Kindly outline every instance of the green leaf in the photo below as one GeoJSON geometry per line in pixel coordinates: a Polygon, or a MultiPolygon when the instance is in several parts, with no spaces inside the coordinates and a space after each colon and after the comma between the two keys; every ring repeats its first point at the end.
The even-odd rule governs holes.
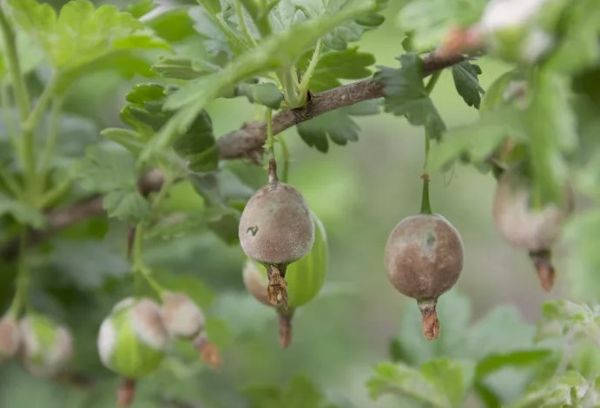
{"type": "Polygon", "coordinates": [[[10,214],[14,219],[20,223],[31,226],[35,228],[39,228],[43,226],[45,222],[45,218],[39,211],[23,202],[14,199],[0,192],[0,216],[7,214],[10,214]]]}
{"type": "Polygon", "coordinates": [[[487,0],[415,0],[406,3],[399,13],[398,20],[400,27],[406,32],[410,34],[412,47],[416,51],[426,51],[434,49],[441,44],[451,29],[458,27],[467,27],[477,22],[487,4],[487,0]]]}
{"type": "Polygon", "coordinates": [[[600,34],[600,10],[597,4],[594,0],[582,0],[565,6],[560,41],[554,52],[550,55],[545,66],[551,69],[566,73],[574,73],[579,72],[590,66],[597,66],[600,59],[600,50],[598,47],[598,37],[600,34]]]}
{"type": "Polygon", "coordinates": [[[479,66],[466,61],[455,65],[452,68],[453,81],[458,92],[468,106],[472,106],[479,109],[481,101],[481,96],[485,93],[479,82],[478,77],[482,72],[479,66]]]}
{"type": "Polygon", "coordinates": [[[566,163],[563,154],[572,151],[577,145],[576,121],[567,98],[567,85],[563,79],[551,74],[540,72],[537,76],[530,103],[526,111],[527,119],[525,123],[529,139],[530,159],[530,164],[533,181],[534,204],[539,206],[551,202],[559,202],[562,198],[567,175],[566,163]]]}
{"type": "MultiPolygon", "coordinates": [[[[373,55],[368,53],[359,52],[357,47],[353,47],[342,51],[337,51],[326,53],[320,57],[309,82],[309,89],[313,92],[319,92],[342,85],[340,79],[359,79],[367,77],[371,75],[371,71],[368,67],[375,63],[375,59],[373,55]]],[[[303,72],[308,66],[312,52],[304,55],[302,59],[299,63],[300,68],[303,72]]]]}
{"type": "Polygon", "coordinates": [[[349,107],[340,108],[323,114],[304,122],[299,123],[296,127],[299,135],[308,146],[313,147],[322,152],[327,152],[329,148],[328,137],[333,142],[339,145],[345,145],[350,141],[358,141],[358,135],[359,127],[350,115],[369,115],[379,113],[379,107],[371,101],[364,101],[349,107]]]}
{"type": "Polygon", "coordinates": [[[184,80],[197,78],[201,76],[216,72],[220,69],[220,67],[204,60],[193,59],[182,57],[161,57],[158,62],[152,66],[152,69],[163,77],[177,79],[184,79],[184,80]]]}
{"type": "Polygon", "coordinates": [[[328,137],[335,143],[339,145],[345,145],[349,141],[358,141],[358,135],[359,127],[343,108],[341,108],[326,113],[304,122],[298,124],[297,129],[300,136],[308,146],[313,147],[322,152],[327,152],[329,148],[328,137]]]}
{"type": "Polygon", "coordinates": [[[120,253],[111,248],[105,243],[87,239],[75,241],[60,240],[55,243],[51,256],[50,262],[56,270],[56,274],[65,277],[77,287],[83,290],[98,290],[105,282],[108,278],[121,277],[130,272],[130,268],[129,264],[120,253]]]}
{"type": "Polygon", "coordinates": [[[115,217],[121,220],[137,221],[142,219],[150,213],[150,204],[142,197],[137,188],[137,174],[134,161],[128,152],[121,149],[111,149],[106,147],[98,146],[88,149],[85,159],[81,163],[79,175],[81,184],[86,190],[104,194],[103,205],[110,217],[115,217]]]}
{"type": "Polygon", "coordinates": [[[276,408],[280,407],[299,408],[309,407],[314,408],[336,408],[333,404],[329,403],[321,390],[312,382],[307,378],[303,376],[295,376],[284,389],[274,385],[250,386],[243,390],[243,394],[247,397],[252,408],[276,408]]]}
{"type": "Polygon", "coordinates": [[[133,222],[138,222],[147,216],[151,210],[150,203],[137,191],[132,191],[128,189],[118,189],[106,193],[103,198],[103,205],[109,216],[121,220],[133,222]]]}
{"type": "Polygon", "coordinates": [[[506,353],[493,353],[488,355],[479,361],[477,364],[475,376],[477,379],[481,379],[497,371],[499,371],[508,367],[515,367],[534,366],[540,363],[553,354],[548,350],[524,350],[522,351],[514,351],[506,353]]]}
{"type": "Polygon", "coordinates": [[[275,84],[269,83],[248,84],[243,82],[236,87],[236,95],[246,96],[251,103],[257,103],[268,107],[272,109],[279,109],[281,103],[284,97],[275,84]]]}
{"type": "Polygon", "coordinates": [[[442,133],[445,129],[445,124],[436,109],[423,83],[423,75],[422,62],[416,54],[404,54],[399,59],[401,63],[401,69],[395,69],[384,67],[374,75],[384,86],[385,111],[400,116],[405,116],[412,125],[425,127],[426,132],[430,138],[440,140],[442,133]]]}
{"type": "Polygon", "coordinates": [[[597,324],[595,320],[596,314],[591,308],[586,305],[563,300],[545,302],[543,306],[542,311],[542,318],[538,323],[536,338],[538,340],[555,337],[561,337],[567,333],[575,334],[584,333],[590,328],[597,329],[597,324]]]}
{"type": "Polygon", "coordinates": [[[143,147],[144,141],[144,137],[137,132],[128,129],[116,128],[106,128],[100,132],[102,136],[119,144],[128,150],[131,154],[135,155],[139,154],[143,147]]]}
{"type": "Polygon", "coordinates": [[[600,266],[600,251],[597,250],[598,236],[598,231],[600,231],[600,211],[596,209],[578,214],[568,223],[564,231],[564,239],[568,244],[571,254],[568,258],[568,270],[570,275],[570,279],[574,292],[585,300],[596,302],[600,301],[600,277],[598,273],[600,266]]]}
{"type": "Polygon", "coordinates": [[[238,201],[245,201],[253,195],[254,191],[240,180],[234,173],[226,169],[221,169],[214,172],[203,174],[194,174],[189,177],[196,191],[204,198],[205,202],[208,206],[223,207],[227,207],[238,201]]]}
{"type": "Polygon", "coordinates": [[[396,351],[398,358],[410,365],[418,365],[435,358],[442,357],[449,357],[457,359],[480,359],[492,354],[501,354],[516,351],[529,350],[533,348],[534,326],[525,323],[516,308],[507,305],[495,308],[475,322],[470,325],[471,309],[468,299],[452,291],[439,298],[438,304],[438,313],[443,329],[438,339],[433,342],[424,342],[421,331],[420,316],[416,307],[406,307],[401,317],[397,340],[396,351]]]}
{"type": "Polygon", "coordinates": [[[447,396],[440,390],[420,371],[402,364],[380,363],[375,369],[375,375],[368,380],[367,385],[371,398],[376,399],[385,394],[392,394],[403,398],[408,401],[423,403],[430,407],[449,408],[452,406],[447,396]]]}
{"type": "Polygon", "coordinates": [[[168,145],[172,143],[176,136],[187,131],[198,113],[211,101],[219,96],[226,90],[241,81],[255,75],[278,68],[291,66],[307,47],[334,27],[347,20],[371,10],[374,5],[374,1],[350,1],[334,15],[317,17],[294,26],[288,31],[267,38],[256,47],[244,53],[224,67],[221,71],[190,82],[168,97],[165,109],[178,110],[147,147],[142,155],[141,160],[146,160],[168,145]]]}
{"type": "Polygon", "coordinates": [[[211,171],[217,168],[219,156],[213,133],[212,120],[204,109],[196,118],[187,132],[178,138],[173,145],[174,149],[179,156],[186,160],[190,169],[194,171],[203,172],[211,171]]]}
{"type": "Polygon", "coordinates": [[[462,407],[468,390],[471,386],[473,378],[473,369],[472,365],[457,361],[448,359],[440,359],[436,360],[432,360],[424,364],[420,368],[421,372],[427,380],[431,382],[434,386],[446,396],[452,407],[462,407]]]}
{"type": "Polygon", "coordinates": [[[89,191],[105,193],[121,188],[134,188],[137,184],[137,176],[133,159],[127,152],[119,148],[111,148],[104,146],[96,146],[89,148],[83,161],[81,166],[80,177],[82,187],[89,191]]]}
{"type": "Polygon", "coordinates": [[[186,8],[177,8],[161,14],[149,22],[149,26],[153,29],[156,34],[170,43],[183,41],[197,32],[193,29],[193,22],[186,8]]]}
{"type": "Polygon", "coordinates": [[[445,132],[443,140],[431,146],[427,163],[429,171],[435,171],[450,164],[456,160],[461,159],[478,164],[483,164],[501,144],[508,137],[518,141],[526,140],[523,126],[521,113],[510,108],[503,108],[482,116],[478,122],[450,129],[445,132]]]}
{"type": "Polygon", "coordinates": [[[589,386],[585,378],[580,374],[574,371],[569,371],[560,376],[552,378],[549,382],[529,392],[519,401],[511,406],[514,408],[533,408],[544,407],[551,408],[574,407],[582,406],[581,402],[587,391],[589,386]]]}
{"type": "Polygon", "coordinates": [[[9,4],[16,20],[43,48],[53,66],[61,71],[74,70],[84,65],[88,65],[112,53],[130,50],[141,49],[168,48],[167,44],[147,29],[129,13],[119,11],[116,7],[109,5],[103,5],[96,9],[89,0],[73,0],[64,5],[57,17],[53,8],[47,4],[39,3],[34,0],[10,0],[9,4]]]}

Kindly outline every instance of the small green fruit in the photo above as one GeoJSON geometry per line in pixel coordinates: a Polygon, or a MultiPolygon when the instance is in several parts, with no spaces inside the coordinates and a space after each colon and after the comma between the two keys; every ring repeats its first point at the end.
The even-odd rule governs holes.
{"type": "Polygon", "coordinates": [[[73,354],[73,350],[72,337],[68,329],[59,325],[47,317],[39,314],[29,314],[20,320],[20,328],[23,346],[21,356],[25,367],[34,375],[42,377],[51,377],[61,372],[66,366],[73,354]]]}
{"type": "Polygon", "coordinates": [[[7,314],[0,319],[0,363],[4,360],[15,356],[19,350],[21,342],[21,335],[18,322],[13,316],[7,314]]]}
{"type": "Polygon", "coordinates": [[[192,340],[203,330],[205,321],[204,315],[200,308],[186,295],[181,293],[168,292],[163,295],[161,311],[162,315],[162,320],[166,330],[171,337],[192,340]]]}
{"type": "Polygon", "coordinates": [[[168,342],[168,333],[163,325],[160,306],[153,301],[145,298],[139,299],[127,298],[115,305],[110,315],[103,321],[99,332],[97,344],[102,363],[108,368],[120,375],[132,379],[136,379],[148,374],[157,368],[163,359],[168,342]]]}

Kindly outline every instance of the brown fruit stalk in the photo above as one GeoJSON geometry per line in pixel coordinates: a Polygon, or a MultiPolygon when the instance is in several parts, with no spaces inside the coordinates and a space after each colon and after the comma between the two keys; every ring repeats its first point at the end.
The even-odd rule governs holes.
{"type": "Polygon", "coordinates": [[[437,300],[439,296],[448,290],[456,283],[463,266],[463,249],[461,237],[456,229],[442,215],[432,214],[420,214],[404,218],[392,231],[386,244],[384,260],[389,280],[396,289],[405,295],[417,300],[422,316],[423,334],[429,341],[439,337],[440,327],[436,310],[437,300]]]}
{"type": "MultiPolygon", "coordinates": [[[[250,260],[247,260],[243,269],[243,278],[244,284],[249,293],[260,302],[268,306],[274,306],[269,302],[268,287],[268,283],[259,269],[256,263],[250,260]]],[[[282,348],[286,348],[291,344],[292,338],[292,319],[294,312],[294,308],[277,308],[279,327],[279,339],[282,348]]]]}

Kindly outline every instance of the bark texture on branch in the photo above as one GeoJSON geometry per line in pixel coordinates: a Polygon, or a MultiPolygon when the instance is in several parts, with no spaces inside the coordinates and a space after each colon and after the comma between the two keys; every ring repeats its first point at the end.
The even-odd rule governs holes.
{"type": "MultiPolygon", "coordinates": [[[[383,85],[374,79],[370,78],[338,87],[313,95],[304,107],[290,110],[284,110],[274,116],[272,126],[273,134],[277,134],[297,124],[308,120],[335,109],[352,105],[364,101],[384,97],[383,85]]],[[[264,122],[247,122],[239,129],[222,136],[218,141],[220,159],[234,159],[250,157],[261,149],[266,139],[266,126],[264,122]]],[[[465,56],[461,55],[439,56],[433,53],[423,59],[423,75],[427,76],[436,71],[453,65],[465,60],[465,56]]]]}

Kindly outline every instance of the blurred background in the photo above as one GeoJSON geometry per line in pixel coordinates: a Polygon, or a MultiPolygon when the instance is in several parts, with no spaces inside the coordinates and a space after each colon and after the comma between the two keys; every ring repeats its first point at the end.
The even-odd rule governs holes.
{"type": "MultiPolygon", "coordinates": [[[[283,385],[297,375],[307,376],[340,406],[373,407],[399,406],[392,397],[370,400],[365,383],[377,362],[389,360],[390,339],[400,336],[402,315],[414,316],[414,325],[419,325],[417,303],[396,292],[387,280],[383,266],[383,249],[389,232],[403,217],[416,213],[420,207],[424,143],[423,130],[409,126],[405,120],[385,113],[369,117],[358,117],[361,139],[346,146],[331,145],[326,155],[308,147],[292,128],[277,137],[284,137],[291,151],[290,183],[300,190],[327,229],[330,253],[329,269],[324,288],[316,299],[299,309],[294,317],[294,337],[290,349],[281,350],[278,343],[276,314],[246,294],[240,274],[245,257],[237,245],[227,245],[207,229],[154,239],[145,248],[147,263],[164,274],[197,278],[193,287],[207,299],[207,313],[225,324],[212,327],[221,337],[223,367],[215,373],[201,364],[188,348],[166,361],[160,371],[141,382],[135,406],[152,406],[159,389],[165,406],[177,406],[175,401],[190,399],[200,401],[197,406],[234,407],[246,404],[239,391],[245,387],[267,384],[283,385]]],[[[131,277],[125,255],[126,226],[96,218],[66,231],[31,253],[36,266],[33,279],[34,303],[41,309],[57,316],[72,327],[77,341],[76,369],[99,373],[94,388],[40,380],[28,375],[16,362],[0,365],[0,407],[41,407],[112,406],[117,379],[99,364],[94,337],[101,321],[116,300],[130,293],[131,277]],[[92,233],[98,240],[80,240],[81,232],[92,233]]],[[[491,174],[482,174],[472,167],[455,165],[448,172],[432,174],[431,201],[433,211],[444,215],[460,232],[464,241],[465,265],[457,286],[452,291],[464,295],[471,304],[472,320],[476,320],[500,304],[510,304],[524,322],[534,322],[539,316],[541,302],[549,298],[565,297],[566,275],[558,273],[557,286],[551,294],[543,293],[526,253],[509,247],[494,229],[491,211],[495,182],[491,174]]],[[[85,132],[93,140],[99,138],[98,131],[106,127],[121,126],[118,113],[130,84],[146,80],[138,77],[126,84],[118,75],[104,72],[85,77],[69,94],[65,109],[78,124],[75,132],[85,132]]],[[[395,19],[398,4],[391,4],[382,27],[366,34],[358,47],[375,55],[378,65],[397,66],[396,56],[402,54],[402,34],[395,19]]],[[[466,106],[456,93],[450,72],[444,72],[432,96],[448,128],[475,120],[479,112],[466,106]]],[[[208,107],[218,136],[262,116],[244,98],[222,100],[208,107]]],[[[202,201],[187,184],[179,184],[164,203],[169,210],[202,208],[202,201]]],[[[254,189],[267,179],[264,169],[246,161],[223,163],[254,189]]],[[[506,68],[484,58],[477,61],[483,71],[481,82],[484,88],[506,68]]],[[[0,304],[8,304],[11,286],[2,281],[0,304]]],[[[442,313],[442,329],[451,324],[442,313]]],[[[560,249],[555,257],[560,272],[560,249]]],[[[121,7],[129,2],[113,2],[121,7]]]]}

